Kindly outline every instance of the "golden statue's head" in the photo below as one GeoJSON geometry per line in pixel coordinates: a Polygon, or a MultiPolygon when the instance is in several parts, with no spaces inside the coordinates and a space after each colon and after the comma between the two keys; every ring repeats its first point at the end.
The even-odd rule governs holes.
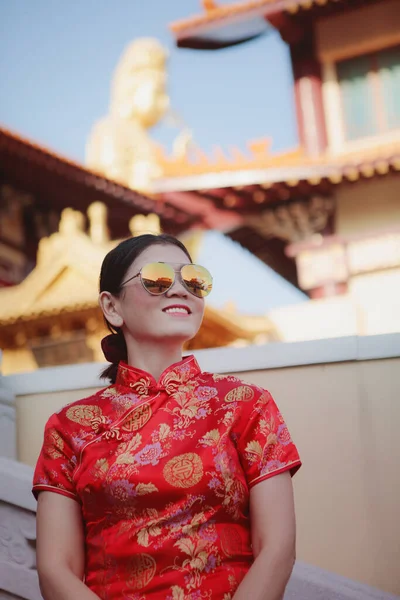
{"type": "Polygon", "coordinates": [[[167,52],[157,40],[149,38],[140,38],[128,45],[124,52],[116,69],[112,85],[111,102],[111,113],[121,118],[137,120],[145,129],[149,128],[156,124],[164,115],[169,107],[169,100],[166,89],[166,74],[167,52]]]}

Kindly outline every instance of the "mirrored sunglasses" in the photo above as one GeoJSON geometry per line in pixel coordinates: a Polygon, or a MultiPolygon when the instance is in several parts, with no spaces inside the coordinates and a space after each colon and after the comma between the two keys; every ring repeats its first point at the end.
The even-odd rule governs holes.
{"type": "Polygon", "coordinates": [[[213,279],[209,271],[204,267],[194,264],[188,264],[181,267],[176,271],[170,263],[157,262],[145,264],[137,274],[122,283],[121,287],[138,276],[146,291],[153,295],[161,295],[166,293],[174,284],[177,272],[183,285],[193,295],[200,298],[207,296],[212,291],[213,279]]]}

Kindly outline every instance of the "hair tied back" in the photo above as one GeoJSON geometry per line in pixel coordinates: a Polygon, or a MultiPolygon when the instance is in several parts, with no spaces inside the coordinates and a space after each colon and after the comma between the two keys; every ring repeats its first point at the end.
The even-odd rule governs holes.
{"type": "Polygon", "coordinates": [[[101,347],[104,355],[107,361],[114,364],[118,364],[122,360],[126,360],[126,346],[124,338],[122,334],[118,334],[112,333],[103,338],[101,342],[101,347]]]}

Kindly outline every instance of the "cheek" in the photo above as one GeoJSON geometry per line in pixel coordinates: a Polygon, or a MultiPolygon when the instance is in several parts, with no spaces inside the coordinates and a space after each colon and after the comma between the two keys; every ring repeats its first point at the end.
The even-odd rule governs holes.
{"type": "Polygon", "coordinates": [[[205,304],[204,300],[200,299],[197,299],[193,309],[195,313],[196,317],[198,317],[199,323],[203,319],[205,308],[205,304]]]}
{"type": "Polygon", "coordinates": [[[147,292],[139,287],[134,290],[130,288],[129,292],[131,292],[125,296],[123,300],[122,307],[123,317],[126,324],[140,324],[141,320],[146,320],[152,311],[152,299],[147,292]]]}

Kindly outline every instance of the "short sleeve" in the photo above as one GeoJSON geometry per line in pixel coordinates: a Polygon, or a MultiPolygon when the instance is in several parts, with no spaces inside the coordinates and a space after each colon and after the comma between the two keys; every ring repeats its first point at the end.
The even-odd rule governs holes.
{"type": "Polygon", "coordinates": [[[79,501],[73,481],[73,474],[76,464],[76,458],[68,441],[68,434],[63,428],[57,414],[53,415],[46,424],[44,434],[44,439],[41,451],[36,466],[34,474],[32,491],[36,499],[40,491],[51,491],[79,501]]]}
{"type": "Polygon", "coordinates": [[[292,440],[285,422],[273,398],[267,391],[263,392],[250,409],[244,414],[243,427],[237,443],[241,462],[245,472],[249,488],[266,479],[289,470],[292,476],[301,467],[301,461],[296,447],[292,440]]]}

